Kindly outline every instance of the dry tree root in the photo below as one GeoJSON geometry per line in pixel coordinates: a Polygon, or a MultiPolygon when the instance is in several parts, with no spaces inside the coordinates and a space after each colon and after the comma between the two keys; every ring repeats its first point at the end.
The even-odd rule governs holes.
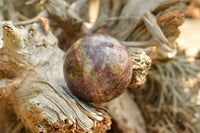
{"type": "Polygon", "coordinates": [[[23,126],[17,126],[18,125],[17,119],[19,119],[25,126],[27,128],[33,132],[106,132],[110,127],[111,123],[110,118],[104,110],[98,107],[87,104],[81,101],[74,96],[65,83],[62,68],[63,66],[64,52],[58,48],[58,43],[56,38],[50,31],[48,35],[42,25],[36,23],[18,28],[14,27],[10,22],[5,22],[3,25],[3,46],[0,50],[0,103],[1,113],[3,113],[7,119],[5,123],[9,126],[14,123],[16,126],[13,130],[6,126],[6,130],[10,132],[21,129],[19,128],[23,126]],[[16,120],[12,121],[13,118],[17,118],[16,120]]]}
{"type": "MultiPolygon", "coordinates": [[[[63,59],[63,53],[56,45],[57,41],[50,31],[48,36],[41,27],[34,23],[38,22],[37,17],[48,18],[51,26],[55,31],[60,40],[62,39],[64,43],[59,43],[60,47],[65,51],[80,37],[86,34],[99,33],[103,33],[111,35],[120,40],[128,49],[133,57],[134,66],[135,71],[131,86],[132,90],[137,91],[135,88],[143,84],[151,63],[158,63],[168,61],[175,58],[177,50],[175,41],[179,34],[178,28],[183,22],[183,11],[186,1],[178,0],[129,0],[125,1],[119,0],[110,0],[100,1],[98,9],[98,15],[96,21],[91,21],[88,13],[93,8],[89,8],[92,4],[87,0],[75,1],[58,0],[60,1],[50,0],[31,0],[25,3],[33,5],[27,5],[22,8],[20,8],[26,0],[20,0],[19,4],[15,7],[20,13],[21,18],[28,17],[32,19],[14,23],[17,25],[22,25],[23,28],[18,29],[23,36],[16,39],[17,35],[11,36],[12,39],[6,39],[4,36],[4,46],[0,64],[4,70],[0,70],[0,81],[3,85],[1,93],[5,99],[12,97],[9,101],[12,102],[16,101],[15,106],[10,105],[14,110],[13,114],[17,113],[19,117],[25,124],[29,128],[33,131],[49,132],[62,131],[74,131],[85,132],[89,131],[100,132],[104,132],[111,127],[110,117],[103,110],[98,107],[95,108],[83,103],[74,97],[66,86],[62,78],[57,78],[58,75],[64,76],[60,71],[61,63],[63,59]],[[19,51],[13,50],[13,40],[20,43],[15,43],[19,51]],[[33,15],[27,14],[27,8],[30,8],[33,15]],[[12,64],[10,69],[6,67],[5,62],[12,64]],[[151,47],[157,47],[154,51],[150,50],[151,47]],[[13,71],[10,73],[4,73],[6,71],[13,71]],[[6,47],[5,42],[9,44],[6,47]],[[14,59],[13,55],[18,57],[14,59]],[[3,54],[7,52],[10,54],[3,54]],[[146,55],[149,54],[150,58],[146,55]],[[11,73],[13,72],[14,76],[11,73]]],[[[153,65],[149,75],[147,84],[150,82],[154,84],[154,80],[159,86],[152,85],[145,95],[148,94],[146,98],[151,100],[155,98],[161,99],[159,102],[149,101],[157,105],[164,102],[163,96],[167,96],[165,88],[162,92],[160,88],[172,83],[161,84],[165,79],[159,65],[153,65]]],[[[167,69],[167,79],[173,77],[177,83],[177,78],[173,73],[176,68],[180,71],[182,76],[184,73],[181,66],[177,65],[169,65],[169,69],[167,69]]],[[[140,106],[140,101],[146,103],[145,96],[137,92],[136,98],[140,106]]],[[[124,110],[126,120],[130,123],[135,122],[137,118],[126,117],[132,114],[124,110]]],[[[142,132],[145,130],[135,128],[134,125],[128,125],[129,130],[119,129],[124,132],[130,131],[134,133],[135,129],[142,132]]],[[[169,96],[176,99],[177,92],[171,92],[169,96]]],[[[113,118],[117,123],[121,123],[121,119],[116,119],[113,113],[113,118]]],[[[2,9],[0,9],[0,19],[3,13],[2,9]]],[[[126,106],[126,101],[120,103],[126,106]]],[[[178,104],[175,99],[174,105],[178,104]]],[[[4,26],[4,31],[6,31],[6,26],[4,26]]],[[[8,25],[8,31],[11,26],[8,25]]],[[[141,119],[141,125],[144,125],[141,119]]],[[[192,73],[189,69],[187,72],[192,73]]],[[[174,83],[173,86],[177,87],[174,83]]],[[[165,64],[161,65],[165,67],[165,64]]]]}
{"type": "MultiPolygon", "coordinates": [[[[47,0],[40,5],[43,9],[43,11],[47,12],[47,16],[42,16],[50,19],[50,24],[55,27],[59,27],[63,30],[60,32],[59,30],[59,37],[66,43],[60,43],[61,47],[66,51],[77,39],[86,34],[99,33],[103,33],[108,34],[117,38],[117,39],[126,43],[127,41],[132,43],[146,41],[151,41],[155,40],[157,42],[150,45],[156,46],[156,51],[152,54],[150,56],[153,62],[157,62],[161,60],[168,60],[173,58],[176,54],[176,44],[174,43],[179,34],[178,26],[180,26],[183,22],[183,10],[185,6],[186,1],[174,0],[150,0],[152,1],[145,0],[137,1],[133,0],[128,1],[114,0],[102,1],[91,4],[88,0],[78,1],[70,1],[60,0],[59,2],[52,0],[47,0]],[[91,21],[89,16],[92,9],[91,5],[97,6],[99,10],[92,12],[98,12],[98,15],[96,21],[91,21]],[[170,46],[171,51],[168,50],[170,46]]],[[[148,45],[143,46],[148,48],[148,45]]],[[[35,1],[34,3],[40,1],[35,1]]]]}

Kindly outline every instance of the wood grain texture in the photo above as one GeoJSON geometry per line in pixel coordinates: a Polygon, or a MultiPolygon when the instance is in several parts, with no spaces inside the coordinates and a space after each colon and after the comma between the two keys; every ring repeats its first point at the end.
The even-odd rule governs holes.
{"type": "MultiPolygon", "coordinates": [[[[4,77],[0,77],[0,102],[3,102],[3,98],[10,102],[10,110],[17,118],[21,120],[24,125],[33,132],[57,132],[55,131],[64,132],[104,132],[110,128],[110,118],[105,111],[98,107],[92,106],[81,101],[71,92],[64,81],[63,70],[63,63],[65,54],[62,50],[58,48],[57,43],[58,43],[56,37],[51,32],[47,35],[43,27],[39,24],[28,25],[17,29],[9,22],[5,22],[3,25],[4,34],[3,38],[4,42],[4,46],[0,51],[0,72],[6,72],[4,77]],[[14,47],[15,44],[20,46],[24,43],[23,47],[14,47]]],[[[8,118],[12,119],[12,117],[8,114],[8,118]]],[[[3,111],[3,106],[1,106],[3,111]]]]}

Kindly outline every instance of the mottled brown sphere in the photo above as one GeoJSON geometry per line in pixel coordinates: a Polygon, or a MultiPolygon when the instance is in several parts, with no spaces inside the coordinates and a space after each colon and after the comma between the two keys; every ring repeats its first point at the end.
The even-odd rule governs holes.
{"type": "Polygon", "coordinates": [[[112,99],[117,97],[124,92],[128,85],[132,77],[132,64],[131,57],[127,50],[125,46],[122,45],[119,41],[114,38],[107,35],[95,34],[96,35],[86,36],[83,37],[73,44],[67,52],[66,57],[64,63],[64,73],[65,79],[69,87],[76,96],[83,100],[88,102],[99,103],[110,101],[112,99]]]}

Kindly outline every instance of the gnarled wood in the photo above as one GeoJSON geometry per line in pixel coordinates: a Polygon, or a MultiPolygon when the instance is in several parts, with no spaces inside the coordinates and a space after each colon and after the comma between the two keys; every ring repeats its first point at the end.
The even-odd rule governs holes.
{"type": "Polygon", "coordinates": [[[62,28],[67,32],[67,37],[72,39],[68,41],[68,45],[70,45],[78,38],[82,35],[90,33],[102,32],[114,36],[121,41],[144,41],[155,40],[157,41],[155,45],[153,45],[157,47],[156,51],[154,55],[150,55],[153,60],[156,60],[152,62],[165,61],[173,58],[176,54],[176,47],[175,40],[179,33],[178,27],[183,23],[183,10],[185,6],[185,1],[175,0],[139,0],[141,1],[131,0],[126,1],[114,0],[100,1],[99,14],[97,19],[95,23],[90,23],[82,17],[86,17],[87,15],[83,16],[82,14],[88,14],[89,7],[87,9],[89,3],[87,0],[83,1],[79,5],[77,1],[70,5],[70,4],[63,0],[55,4],[52,0],[48,0],[44,3],[44,7],[48,12],[51,16],[59,18],[53,20],[61,26],[66,27],[62,28]],[[62,7],[67,4],[68,6],[67,10],[63,10],[67,8],[58,9],[63,13],[54,12],[54,11],[58,5],[62,7]],[[75,11],[77,5],[78,8],[83,8],[82,12],[75,11]],[[171,50],[169,50],[167,44],[171,44],[171,50]],[[152,24],[147,23],[147,18],[150,23],[152,24]],[[70,37],[70,34],[73,34],[73,37],[70,37]],[[68,27],[74,27],[72,28],[67,28],[68,27]],[[151,13],[146,13],[150,11],[151,13]],[[61,5],[59,4],[64,3],[61,5]],[[146,15],[151,14],[153,15],[146,15]]]}
{"type": "Polygon", "coordinates": [[[4,22],[3,27],[4,33],[3,37],[4,45],[2,49],[0,49],[0,72],[5,76],[1,76],[0,81],[0,89],[1,95],[0,100],[3,104],[3,98],[12,103],[9,107],[14,109],[13,113],[23,122],[23,124],[33,132],[53,132],[57,131],[62,132],[76,131],[85,132],[104,132],[110,128],[110,118],[105,111],[100,108],[82,102],[71,93],[64,80],[63,71],[63,61],[65,53],[57,47],[57,40],[51,32],[47,35],[41,24],[33,24],[17,29],[9,22],[4,22]]]}
{"type": "MultiPolygon", "coordinates": [[[[10,111],[18,116],[28,128],[35,132],[39,131],[44,132],[66,131],[95,132],[103,132],[110,128],[110,118],[103,110],[98,107],[91,106],[78,100],[69,90],[63,79],[62,68],[62,62],[65,54],[56,46],[57,40],[52,34],[46,35],[42,27],[36,24],[28,25],[39,21],[37,17],[24,22],[15,22],[16,25],[27,25],[19,28],[16,35],[11,24],[4,24],[4,46],[0,51],[0,90],[2,106],[3,111],[6,115],[10,111]],[[9,37],[5,34],[11,34],[13,37],[9,37]],[[11,104],[7,107],[7,103],[15,103],[11,104]],[[22,34],[22,40],[20,35],[18,33],[22,34]]],[[[84,34],[99,33],[99,32],[109,34],[116,37],[126,45],[133,56],[134,63],[133,68],[136,70],[133,76],[133,84],[129,87],[133,88],[137,87],[145,82],[145,77],[150,66],[150,59],[145,53],[145,48],[156,46],[156,52],[150,55],[153,62],[164,61],[171,59],[176,55],[176,52],[172,53],[165,50],[160,46],[159,42],[155,41],[158,35],[150,32],[153,29],[161,29],[164,36],[167,41],[172,44],[173,51],[176,51],[176,45],[174,42],[177,37],[179,32],[177,27],[183,23],[183,14],[182,10],[186,1],[178,0],[114,0],[110,0],[100,1],[99,14],[96,22],[90,22],[88,16],[89,4],[89,0],[61,0],[57,1],[51,0],[30,0],[29,4],[40,2],[40,8],[37,12],[43,9],[44,15],[39,17],[46,17],[50,18],[50,22],[55,27],[59,27],[66,33],[65,37],[61,31],[58,36],[64,37],[67,44],[64,45],[65,51],[75,41],[84,34]],[[145,14],[148,10],[156,19],[148,19],[154,24],[148,28],[148,24],[144,22],[145,14]]],[[[125,117],[130,124],[126,126],[134,132],[135,124],[129,111],[125,117]]],[[[123,98],[124,101],[114,102],[113,107],[119,103],[126,107],[126,100],[131,102],[130,98],[123,98]]],[[[122,119],[124,114],[116,113],[114,117],[118,124],[121,123],[121,119],[117,120],[116,116],[122,119]]],[[[142,126],[136,127],[137,131],[143,132],[144,123],[141,119],[142,126]]],[[[0,9],[0,20],[2,15],[2,9],[0,9]]],[[[130,105],[135,106],[133,100],[130,105]]],[[[118,106],[120,110],[126,111],[122,108],[118,106]]],[[[122,127],[120,128],[124,131],[128,131],[122,127]]],[[[15,116],[15,122],[18,122],[15,116]]],[[[159,34],[160,30],[156,30],[159,34]]],[[[9,115],[7,115],[9,120],[9,115]]]]}

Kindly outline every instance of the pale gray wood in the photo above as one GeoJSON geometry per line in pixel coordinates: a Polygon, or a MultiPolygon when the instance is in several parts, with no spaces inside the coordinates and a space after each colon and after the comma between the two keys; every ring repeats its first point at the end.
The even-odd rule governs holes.
{"type": "Polygon", "coordinates": [[[177,2],[180,0],[138,0],[127,0],[120,15],[120,17],[127,17],[131,19],[127,20],[121,20],[116,27],[115,31],[114,29],[115,34],[117,34],[117,38],[118,38],[123,41],[127,39],[127,38],[136,27],[139,22],[142,18],[145,12],[149,10],[152,11],[159,7],[170,3],[177,2]]]}
{"type": "Polygon", "coordinates": [[[58,42],[56,37],[51,32],[47,34],[41,25],[36,23],[16,29],[10,22],[5,22],[3,25],[4,35],[3,37],[4,45],[2,49],[0,49],[0,72],[5,71],[9,73],[5,77],[0,78],[0,91],[1,95],[0,100],[7,99],[13,103],[14,111],[19,119],[23,122],[23,124],[33,132],[52,132],[56,130],[63,131],[78,131],[89,132],[93,131],[100,132],[104,132],[110,128],[110,118],[105,111],[100,108],[92,106],[79,100],[69,89],[64,81],[63,68],[63,62],[65,54],[62,50],[58,48],[58,42]],[[6,78],[10,75],[13,79],[6,78]],[[64,127],[67,129],[62,129],[64,127]]]}
{"type": "MultiPolygon", "coordinates": [[[[51,129],[65,125],[72,126],[71,130],[80,130],[89,131],[93,130],[93,132],[106,131],[110,126],[110,118],[103,110],[98,107],[91,106],[77,99],[70,91],[64,81],[62,71],[62,63],[64,56],[64,52],[57,48],[57,40],[52,34],[46,35],[42,27],[35,23],[39,22],[36,17],[29,21],[16,23],[19,27],[16,32],[22,35],[17,35],[10,24],[7,26],[12,29],[12,36],[8,37],[4,36],[4,45],[1,50],[0,59],[0,99],[9,99],[9,102],[14,103],[14,111],[28,128],[35,132],[40,131],[46,131],[49,126],[51,129]],[[12,64],[9,68],[5,62],[12,64]],[[8,75],[16,78],[7,78],[8,75]],[[46,119],[48,124],[43,124],[46,119]],[[66,123],[62,122],[66,119],[66,123]],[[58,122],[60,124],[54,124],[58,122]]],[[[66,40],[74,39],[72,42],[81,36],[87,34],[99,32],[112,35],[124,43],[128,48],[133,58],[134,63],[133,68],[137,68],[134,78],[138,80],[133,88],[144,83],[146,75],[151,63],[149,58],[145,53],[149,47],[156,46],[156,52],[149,55],[153,61],[171,59],[176,55],[176,47],[174,43],[175,39],[179,33],[177,27],[182,23],[181,12],[183,10],[185,1],[179,0],[111,0],[101,1],[99,15],[95,24],[88,23],[84,17],[87,17],[88,9],[89,0],[61,0],[57,1],[51,0],[46,0],[41,6],[47,14],[40,16],[49,18],[52,23],[61,26],[67,35],[66,40]],[[169,28],[170,23],[166,20],[159,22],[155,22],[156,26],[159,26],[166,38],[173,46],[173,51],[169,53],[165,51],[154,41],[157,35],[147,29],[156,28],[144,24],[144,15],[146,11],[153,12],[157,20],[164,15],[171,11],[180,11],[177,17],[178,19],[177,23],[173,24],[175,27],[169,28]]],[[[132,121],[137,117],[127,117],[131,112],[121,109],[127,114],[126,118],[132,129],[137,128],[138,131],[143,131],[142,126],[135,127],[136,124],[132,121]]],[[[121,118],[124,114],[118,113],[115,117],[121,118]]],[[[124,101],[120,102],[123,106],[126,105],[126,97],[124,101]]],[[[40,1],[33,0],[33,4],[40,1]]],[[[139,112],[138,108],[135,108],[136,112],[139,112]]],[[[144,121],[138,120],[144,125],[144,121]]],[[[120,118],[117,122],[121,123],[120,118]]],[[[1,47],[3,42],[0,42],[1,47]]],[[[151,18],[149,20],[153,22],[151,18]]]]}
{"type": "Polygon", "coordinates": [[[167,51],[171,51],[170,45],[171,45],[169,41],[167,39],[163,33],[161,29],[157,23],[156,17],[149,11],[146,11],[143,17],[144,22],[147,29],[149,33],[153,36],[154,40],[158,42],[163,49],[167,51]]]}
{"type": "Polygon", "coordinates": [[[123,133],[146,133],[146,128],[145,126],[143,117],[137,105],[133,100],[128,92],[126,92],[118,98],[112,101],[106,105],[110,111],[110,115],[111,115],[114,121],[116,121],[117,125],[116,125],[120,130],[123,133]],[[131,117],[131,121],[130,119],[131,117]]]}

